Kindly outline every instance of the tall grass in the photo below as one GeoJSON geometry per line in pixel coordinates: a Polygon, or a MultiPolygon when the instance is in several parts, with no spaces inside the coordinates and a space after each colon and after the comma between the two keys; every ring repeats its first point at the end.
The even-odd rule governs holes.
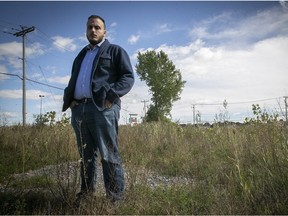
{"type": "Polygon", "coordinates": [[[38,169],[46,165],[55,164],[62,162],[75,160],[78,156],[77,151],[75,148],[75,137],[70,127],[55,127],[43,126],[39,127],[35,126],[28,126],[24,127],[20,126],[12,126],[10,127],[0,127],[0,133],[1,137],[0,141],[1,155],[0,161],[1,159],[0,179],[7,177],[9,174],[26,172],[32,169],[38,169]]]}
{"type": "MultiPolygon", "coordinates": [[[[52,190],[53,194],[47,193],[39,199],[39,194],[25,194],[23,189],[16,199],[14,194],[6,192],[0,194],[0,214],[45,214],[49,213],[54,214],[288,214],[288,156],[287,125],[280,122],[271,120],[266,122],[253,121],[241,126],[216,126],[212,128],[181,127],[175,124],[167,123],[148,123],[135,126],[121,126],[119,132],[119,141],[127,177],[126,199],[120,206],[114,207],[105,199],[105,195],[99,194],[95,200],[90,200],[78,208],[73,208],[70,201],[75,194],[75,190],[68,187],[76,187],[74,184],[59,187],[60,182],[50,179],[55,184],[47,183],[42,183],[42,189],[52,190]],[[151,171],[167,178],[178,177],[183,177],[193,180],[188,184],[175,184],[152,187],[147,183],[145,175],[140,174],[144,170],[151,171]],[[66,188],[66,195],[61,189],[66,188]],[[139,176],[143,179],[139,182],[139,176]],[[36,205],[31,205],[35,201],[36,205]]],[[[8,180],[17,181],[11,177],[15,173],[20,173],[54,164],[60,164],[79,160],[74,133],[70,126],[64,127],[0,127],[0,157],[0,178],[2,186],[7,184],[8,180]]],[[[26,182],[25,187],[29,187],[26,182]]]]}
{"type": "MultiPolygon", "coordinates": [[[[287,127],[276,122],[271,122],[266,124],[260,123],[250,124],[238,127],[193,128],[192,126],[184,128],[180,128],[170,124],[151,124],[143,125],[131,128],[122,128],[124,134],[130,133],[130,136],[122,136],[122,144],[130,143],[128,148],[123,147],[126,161],[135,164],[144,166],[149,169],[152,169],[163,175],[178,176],[185,176],[194,179],[195,185],[185,189],[193,194],[201,194],[200,203],[207,207],[204,212],[187,212],[185,213],[208,214],[288,214],[288,200],[287,196],[288,192],[288,156],[287,127]]],[[[196,202],[200,200],[191,200],[191,203],[196,202]]]]}

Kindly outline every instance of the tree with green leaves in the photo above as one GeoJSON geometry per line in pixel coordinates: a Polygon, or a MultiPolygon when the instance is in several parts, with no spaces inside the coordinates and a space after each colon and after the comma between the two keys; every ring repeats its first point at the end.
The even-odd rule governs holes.
{"type": "Polygon", "coordinates": [[[170,113],[172,109],[173,102],[174,102],[180,99],[180,95],[186,82],[182,80],[182,76],[179,69],[178,71],[175,66],[171,60],[169,60],[168,56],[165,52],[161,51],[157,54],[154,50],[152,51],[148,51],[144,53],[138,53],[138,62],[136,65],[136,72],[139,76],[141,81],[145,81],[147,85],[152,96],[151,100],[152,102],[147,112],[145,121],[162,121],[167,119],[167,117],[171,117],[170,113]]]}

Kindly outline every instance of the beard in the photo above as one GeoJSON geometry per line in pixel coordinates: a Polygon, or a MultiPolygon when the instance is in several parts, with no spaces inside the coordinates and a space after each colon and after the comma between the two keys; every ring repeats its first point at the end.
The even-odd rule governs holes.
{"type": "Polygon", "coordinates": [[[87,35],[87,38],[90,44],[94,46],[98,44],[103,40],[104,36],[98,37],[97,38],[93,37],[88,37],[87,35]]]}

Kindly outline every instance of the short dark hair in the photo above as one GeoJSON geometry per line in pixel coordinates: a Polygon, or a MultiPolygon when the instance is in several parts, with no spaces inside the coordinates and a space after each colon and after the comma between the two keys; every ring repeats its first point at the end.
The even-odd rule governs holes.
{"type": "Polygon", "coordinates": [[[105,21],[101,16],[97,15],[90,15],[88,18],[88,20],[92,18],[95,19],[100,19],[104,24],[104,29],[106,29],[106,26],[105,21]]]}

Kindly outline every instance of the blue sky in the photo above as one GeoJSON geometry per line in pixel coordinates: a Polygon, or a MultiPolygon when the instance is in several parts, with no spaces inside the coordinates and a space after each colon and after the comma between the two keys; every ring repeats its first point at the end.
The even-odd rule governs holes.
{"type": "MultiPolygon", "coordinates": [[[[288,95],[288,8],[287,3],[279,1],[242,1],[238,2],[232,1],[179,1],[129,1],[125,2],[119,1],[87,1],[83,2],[71,1],[54,1],[8,2],[0,1],[0,121],[7,120],[11,123],[22,122],[22,81],[19,77],[4,74],[14,74],[22,77],[22,38],[13,36],[23,26],[30,27],[35,25],[36,30],[26,35],[26,74],[29,79],[62,89],[66,87],[70,75],[72,62],[81,48],[87,44],[85,34],[87,17],[92,14],[99,14],[106,20],[108,40],[121,46],[129,53],[133,67],[137,62],[137,53],[153,49],[157,51],[163,50],[181,72],[186,83],[179,101],[175,102],[171,113],[173,121],[188,123],[192,121],[192,104],[195,104],[195,112],[201,114],[201,120],[212,122],[216,116],[225,112],[222,103],[225,99],[228,103],[227,108],[229,119],[233,121],[243,121],[244,117],[251,115],[251,105],[257,103],[269,111],[283,113],[284,106],[283,97],[288,95]]],[[[45,86],[27,80],[26,84],[27,92],[27,122],[31,124],[34,120],[33,115],[40,113],[40,94],[45,96],[42,100],[42,112],[55,111],[61,116],[63,90],[45,86]]],[[[121,124],[126,123],[130,113],[136,114],[140,117],[144,115],[144,100],[150,101],[149,89],[144,82],[140,81],[135,71],[136,81],[132,91],[122,98],[121,124]]]]}

